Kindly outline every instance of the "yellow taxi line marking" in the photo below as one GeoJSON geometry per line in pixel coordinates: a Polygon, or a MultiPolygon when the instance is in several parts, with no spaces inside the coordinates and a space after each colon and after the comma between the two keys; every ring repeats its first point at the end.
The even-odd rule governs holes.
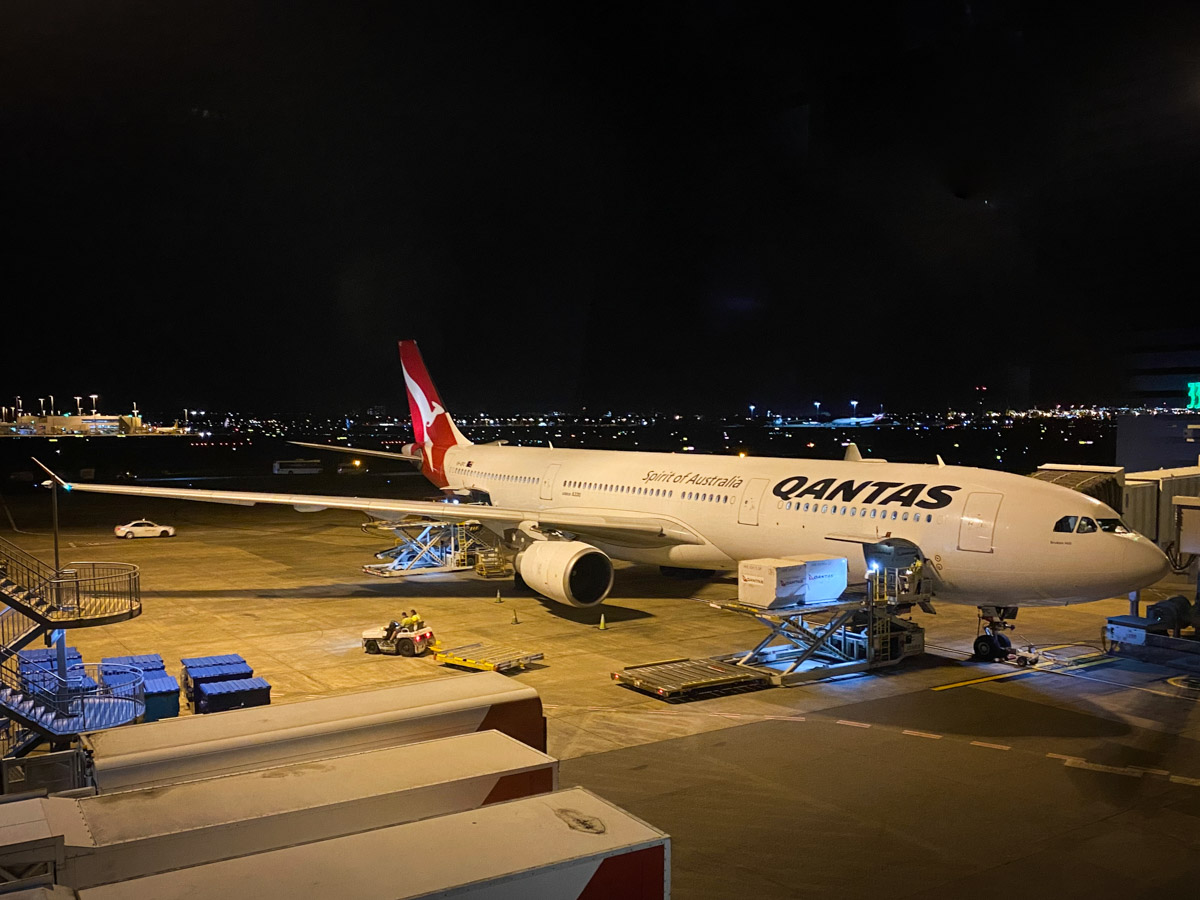
{"type": "Polygon", "coordinates": [[[904,730],[903,734],[930,739],[942,739],[943,735],[928,733],[912,730],[904,730]]]}
{"type": "Polygon", "coordinates": [[[1026,669],[1020,669],[1013,671],[944,685],[932,687],[932,691],[938,691],[965,686],[1014,677],[1027,674],[1034,670],[1026,669]]]}
{"type": "Polygon", "coordinates": [[[1082,758],[1065,755],[1054,753],[1046,753],[1047,758],[1057,759],[1065,761],[1076,760],[1081,762],[1082,758]]]}
{"type": "Polygon", "coordinates": [[[1118,767],[1086,762],[1087,761],[1071,759],[1066,761],[1064,765],[1068,767],[1077,768],[1093,771],[1139,778],[1143,776],[1143,771],[1132,770],[1127,767],[1118,767]]]}
{"type": "Polygon", "coordinates": [[[1032,668],[1019,668],[1014,671],[932,687],[933,692],[1015,677],[1033,672],[1045,672],[1053,674],[1067,673],[1097,665],[1116,661],[1114,658],[1106,655],[1084,657],[1081,662],[1070,662],[1052,667],[1048,666],[1039,666],[1032,668]]]}
{"type": "Polygon", "coordinates": [[[1132,765],[1126,767],[1134,771],[1140,771],[1144,773],[1159,776],[1168,776],[1170,775],[1169,771],[1161,769],[1132,765]]]}
{"type": "Polygon", "coordinates": [[[1110,662],[1115,662],[1115,658],[1104,655],[1097,657],[1086,657],[1083,661],[1070,663],[1055,671],[1071,671],[1110,662]]]}
{"type": "Polygon", "coordinates": [[[1010,746],[978,741],[970,741],[971,745],[986,748],[1005,751],[1013,749],[1010,746]]]}
{"type": "Polygon", "coordinates": [[[1170,775],[1170,781],[1174,783],[1184,784],[1194,786],[1200,786],[1200,779],[1176,775],[1170,775]]]}
{"type": "Polygon", "coordinates": [[[872,726],[868,723],[864,723],[848,720],[837,720],[837,724],[861,728],[869,728],[872,726]]]}

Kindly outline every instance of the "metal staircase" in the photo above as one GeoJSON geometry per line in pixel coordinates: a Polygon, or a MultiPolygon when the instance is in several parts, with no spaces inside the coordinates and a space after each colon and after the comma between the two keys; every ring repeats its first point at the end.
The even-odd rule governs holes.
{"type": "Polygon", "coordinates": [[[23,664],[17,652],[53,630],[104,625],[133,618],[141,613],[139,574],[136,565],[104,562],[73,562],[58,570],[7,541],[0,538],[0,610],[0,715],[10,720],[6,726],[0,721],[0,750],[5,755],[29,742],[14,734],[13,724],[58,743],[83,731],[131,722],[145,711],[141,670],[132,667],[75,663],[60,671],[51,665],[23,664]]]}

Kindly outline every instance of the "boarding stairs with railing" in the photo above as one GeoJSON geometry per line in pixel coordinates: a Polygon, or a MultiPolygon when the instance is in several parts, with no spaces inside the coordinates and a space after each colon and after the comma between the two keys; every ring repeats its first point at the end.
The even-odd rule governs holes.
{"type": "MultiPolygon", "coordinates": [[[[62,671],[47,661],[36,665],[23,663],[17,652],[53,630],[105,625],[134,618],[141,613],[139,574],[136,565],[106,562],[73,562],[59,570],[0,538],[0,615],[0,716],[56,742],[89,730],[133,721],[145,711],[141,671],[129,666],[75,663],[62,671]]],[[[10,726],[0,729],[0,750],[7,752],[15,745],[10,726]]]]}

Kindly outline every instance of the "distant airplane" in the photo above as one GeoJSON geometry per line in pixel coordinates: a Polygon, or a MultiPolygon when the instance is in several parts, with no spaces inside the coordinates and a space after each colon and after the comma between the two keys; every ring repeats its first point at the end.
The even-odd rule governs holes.
{"type": "Polygon", "coordinates": [[[885,413],[879,413],[874,415],[859,417],[853,416],[833,419],[830,424],[834,426],[866,426],[874,424],[881,424],[886,418],[885,413]]]}
{"type": "Polygon", "coordinates": [[[847,543],[860,545],[862,558],[849,555],[850,580],[863,582],[869,568],[910,567],[920,559],[924,598],[979,607],[987,628],[975,647],[980,658],[999,656],[1006,641],[996,635],[1021,606],[1064,605],[1123,595],[1154,583],[1170,570],[1166,557],[1151,541],[1127,528],[1114,510],[1095,499],[1063,487],[1012,474],[969,467],[864,461],[853,451],[843,461],[717,456],[471,444],[458,430],[436,390],[414,341],[401,341],[400,354],[416,441],[396,452],[303,444],[362,455],[401,458],[419,464],[425,477],[461,503],[95,484],[63,484],[70,490],[251,505],[258,503],[289,505],[301,511],[356,509],[389,523],[414,514],[442,521],[478,520],[497,534],[515,555],[516,578],[550,599],[581,608],[602,603],[613,585],[612,558],[659,565],[667,573],[695,570],[736,570],[740,560],[836,553],[847,543]]]}

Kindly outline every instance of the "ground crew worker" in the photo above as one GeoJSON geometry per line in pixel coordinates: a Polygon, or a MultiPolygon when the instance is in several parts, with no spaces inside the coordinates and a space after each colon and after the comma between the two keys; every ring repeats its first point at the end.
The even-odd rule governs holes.
{"type": "Polygon", "coordinates": [[[412,630],[419,630],[423,625],[423,620],[419,612],[413,609],[411,615],[412,630]]]}
{"type": "Polygon", "coordinates": [[[920,588],[920,577],[923,566],[923,560],[919,557],[911,565],[909,571],[909,589],[911,593],[918,593],[920,588]]]}

